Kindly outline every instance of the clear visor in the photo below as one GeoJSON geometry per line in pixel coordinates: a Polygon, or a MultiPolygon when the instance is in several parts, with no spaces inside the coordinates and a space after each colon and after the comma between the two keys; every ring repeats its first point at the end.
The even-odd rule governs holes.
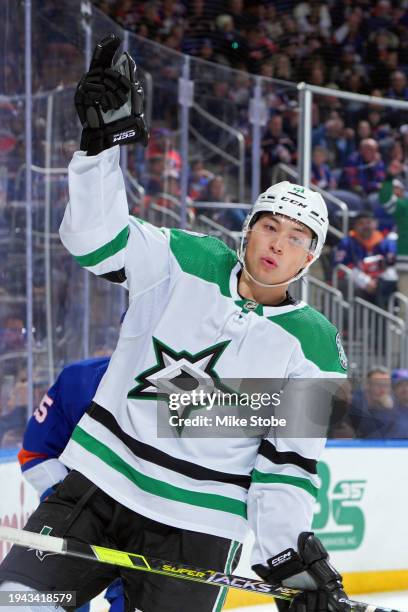
{"type": "Polygon", "coordinates": [[[307,252],[314,252],[317,243],[316,239],[310,237],[309,232],[304,225],[293,220],[277,214],[275,219],[269,216],[261,217],[248,231],[268,237],[274,243],[283,247],[288,247],[292,249],[298,249],[307,252]]]}

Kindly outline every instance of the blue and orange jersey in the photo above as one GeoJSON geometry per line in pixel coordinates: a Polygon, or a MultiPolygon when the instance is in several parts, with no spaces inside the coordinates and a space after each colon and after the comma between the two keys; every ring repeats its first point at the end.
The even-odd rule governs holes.
{"type": "Polygon", "coordinates": [[[341,263],[351,268],[359,266],[365,257],[373,255],[382,255],[386,266],[395,265],[396,255],[396,242],[388,238],[384,238],[383,234],[377,230],[373,232],[372,237],[368,240],[364,240],[356,235],[355,231],[353,230],[339,242],[333,253],[333,264],[336,265],[341,263]]]}
{"type": "Polygon", "coordinates": [[[47,490],[65,477],[67,469],[58,459],[65,447],[77,423],[90,405],[102,378],[109,364],[109,357],[100,357],[72,363],[63,368],[56,381],[41,400],[40,404],[27,424],[23,440],[23,446],[18,455],[20,465],[25,477],[41,495],[47,490]]]}

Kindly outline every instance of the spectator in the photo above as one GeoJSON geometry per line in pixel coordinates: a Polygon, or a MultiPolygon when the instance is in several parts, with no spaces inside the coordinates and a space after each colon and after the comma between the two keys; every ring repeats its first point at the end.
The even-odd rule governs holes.
{"type": "Polygon", "coordinates": [[[361,141],[358,152],[353,153],[348,159],[343,173],[341,179],[341,186],[346,189],[349,189],[355,193],[366,196],[380,188],[385,176],[385,166],[378,149],[378,144],[372,137],[361,141]]]}
{"type": "Polygon", "coordinates": [[[387,97],[395,99],[408,100],[408,93],[407,78],[404,72],[397,70],[392,73],[391,78],[391,86],[387,93],[387,97]]]}
{"type": "MultiPolygon", "coordinates": [[[[234,125],[236,117],[237,109],[233,102],[229,99],[229,83],[224,80],[220,80],[213,83],[207,94],[202,97],[201,103],[205,105],[205,110],[228,125],[234,125]]],[[[207,139],[214,143],[218,143],[222,137],[222,133],[217,126],[213,125],[206,120],[201,126],[202,131],[203,129],[207,139]]]]}
{"type": "Polygon", "coordinates": [[[17,375],[17,379],[7,401],[5,406],[2,406],[0,420],[0,446],[4,447],[8,447],[17,445],[21,439],[25,426],[27,418],[27,381],[25,368],[21,368],[17,375]]]}
{"type": "MultiPolygon", "coordinates": [[[[118,4],[115,9],[116,19],[123,27],[132,31],[136,31],[140,22],[142,15],[141,10],[137,8],[132,0],[121,0],[118,4]]],[[[107,11],[101,7],[102,9],[109,13],[109,9],[107,11]]]]}
{"type": "Polygon", "coordinates": [[[327,150],[329,165],[336,167],[342,167],[351,151],[351,145],[345,134],[344,122],[339,116],[326,121],[324,125],[314,130],[313,137],[313,146],[319,145],[323,147],[327,150]]]}
{"type": "Polygon", "coordinates": [[[151,154],[147,156],[148,162],[148,173],[144,177],[142,181],[149,202],[151,196],[155,196],[163,191],[163,175],[165,167],[165,162],[164,155],[152,152],[151,154]]]}
{"type": "Polygon", "coordinates": [[[249,74],[245,73],[236,73],[235,79],[233,87],[230,93],[231,100],[239,107],[246,110],[248,109],[249,102],[251,94],[251,79],[249,74]]]}
{"type": "Polygon", "coordinates": [[[293,72],[291,63],[288,55],[283,53],[278,53],[273,60],[274,78],[289,81],[293,80],[293,72]]]}
{"type": "MultiPolygon", "coordinates": [[[[359,94],[364,94],[368,93],[368,85],[365,71],[363,72],[358,71],[353,61],[353,66],[344,70],[343,77],[339,72],[338,80],[341,84],[343,89],[359,94]]],[[[346,105],[344,117],[347,124],[354,126],[360,117],[366,117],[367,113],[367,108],[365,104],[358,100],[348,100],[346,105]]],[[[365,137],[371,137],[371,130],[365,137]]]]}
{"type": "Polygon", "coordinates": [[[404,160],[408,160],[408,124],[404,124],[400,126],[399,130],[400,134],[399,135],[404,153],[404,160]]]}
{"type": "MultiPolygon", "coordinates": [[[[391,86],[386,93],[386,96],[395,99],[407,101],[408,100],[408,96],[407,75],[401,70],[396,70],[394,71],[390,70],[391,76],[390,82],[391,86]]],[[[403,109],[388,109],[387,114],[387,118],[390,124],[395,128],[399,128],[400,125],[405,123],[406,119],[406,111],[403,109]]]]}
{"type": "MultiPolygon", "coordinates": [[[[202,193],[202,201],[207,202],[221,203],[230,201],[230,198],[228,194],[223,176],[219,175],[214,175],[208,183],[205,189],[202,193]]],[[[214,213],[214,209],[210,209],[212,210],[212,216],[214,213]]]]}
{"type": "MultiPolygon", "coordinates": [[[[334,265],[342,264],[350,268],[357,295],[381,307],[387,307],[388,299],[391,293],[397,290],[397,276],[395,268],[396,249],[394,241],[384,237],[376,228],[378,223],[371,212],[367,211],[357,215],[354,224],[354,229],[350,231],[348,235],[341,240],[334,251],[333,258],[334,265]]],[[[345,285],[342,281],[339,286],[345,291],[345,285]]],[[[344,278],[340,273],[340,278],[344,278]]]]}
{"type": "Polygon", "coordinates": [[[202,59],[208,61],[215,61],[215,55],[214,46],[210,38],[206,38],[204,39],[203,39],[199,46],[198,52],[198,56],[202,59]]]}
{"type": "Polygon", "coordinates": [[[322,3],[301,2],[294,8],[294,16],[297,21],[300,32],[319,34],[325,38],[329,38],[331,27],[331,20],[328,6],[322,3]]]}
{"type": "Polygon", "coordinates": [[[25,346],[25,329],[23,320],[17,316],[10,315],[5,318],[0,328],[0,352],[3,356],[8,351],[12,352],[16,351],[23,350],[25,346]]]}
{"type": "Polygon", "coordinates": [[[371,7],[371,16],[368,20],[367,24],[367,28],[369,32],[382,31],[386,30],[391,24],[391,11],[392,9],[390,0],[379,0],[376,4],[371,7]]]}
{"type": "Polygon", "coordinates": [[[287,134],[283,130],[283,119],[281,115],[276,114],[271,117],[268,123],[261,142],[262,151],[261,164],[261,179],[262,189],[266,189],[271,183],[271,174],[274,166],[280,162],[290,163],[295,150],[294,144],[287,134]]]}
{"type": "Polygon", "coordinates": [[[392,215],[395,221],[398,236],[397,243],[397,267],[399,278],[399,287],[401,292],[408,296],[408,197],[406,196],[404,184],[396,177],[401,173],[402,165],[399,161],[395,160],[389,166],[386,179],[383,184],[379,196],[380,202],[386,212],[392,215]]]}
{"type": "Polygon", "coordinates": [[[353,397],[351,384],[350,380],[346,380],[338,389],[333,399],[333,405],[329,428],[328,437],[330,439],[334,439],[355,438],[355,431],[351,421],[350,413],[353,397]]]}
{"type": "Polygon", "coordinates": [[[402,143],[400,139],[392,135],[391,145],[387,151],[387,161],[391,164],[395,161],[400,162],[401,166],[400,167],[400,171],[397,177],[401,179],[405,178],[406,170],[404,166],[404,151],[402,143]]]}
{"type": "Polygon", "coordinates": [[[408,416],[408,369],[397,369],[392,371],[392,376],[393,390],[396,402],[397,409],[407,411],[408,416]]]}
{"type": "Polygon", "coordinates": [[[190,171],[188,192],[192,200],[197,200],[202,199],[202,194],[205,189],[210,181],[214,176],[211,172],[204,167],[203,161],[201,158],[195,160],[191,163],[191,167],[190,171]]]}
{"type": "Polygon", "coordinates": [[[308,80],[312,85],[322,87],[326,84],[324,65],[320,62],[316,62],[310,69],[309,78],[308,80]]]}
{"type": "Polygon", "coordinates": [[[392,383],[397,413],[394,426],[392,429],[391,434],[393,438],[408,438],[408,369],[397,369],[392,371],[392,383]]]}
{"type": "MultiPolygon", "coordinates": [[[[246,211],[239,209],[230,209],[202,208],[198,208],[197,212],[205,215],[224,225],[227,229],[239,231],[242,229],[242,225],[246,215],[246,211]]],[[[226,185],[224,179],[221,175],[216,175],[209,181],[207,186],[202,193],[202,202],[223,203],[231,203],[231,198],[227,191],[226,185]]]]}
{"type": "Polygon", "coordinates": [[[369,139],[372,137],[372,129],[370,124],[369,121],[365,120],[361,120],[358,122],[356,135],[359,143],[364,140],[369,139]]]}
{"type": "MultiPolygon", "coordinates": [[[[160,33],[166,35],[174,32],[175,26],[180,26],[183,17],[184,11],[183,5],[175,0],[163,0],[163,1],[159,10],[159,17],[161,22],[160,33]]],[[[183,29],[181,29],[181,34],[183,33],[183,29]]]]}
{"type": "Polygon", "coordinates": [[[181,156],[174,143],[175,139],[174,136],[170,130],[166,128],[158,128],[153,131],[152,136],[147,149],[147,157],[151,159],[158,156],[162,156],[164,160],[166,169],[173,169],[177,171],[181,171],[181,156]]]}
{"type": "Polygon", "coordinates": [[[240,58],[243,53],[246,54],[246,43],[244,38],[239,34],[235,28],[234,20],[232,16],[228,14],[222,14],[217,17],[215,22],[216,28],[213,35],[216,41],[217,49],[218,62],[224,64],[235,67],[240,58]]]}
{"type": "Polygon", "coordinates": [[[351,421],[356,431],[358,437],[369,439],[377,438],[384,439],[388,438],[393,428],[397,413],[391,391],[391,377],[388,369],[381,366],[375,366],[368,372],[363,389],[357,390],[353,395],[352,406],[350,414],[351,421]]]}
{"type": "Polygon", "coordinates": [[[263,62],[260,68],[259,72],[260,76],[268,78],[272,78],[274,74],[274,68],[272,60],[268,60],[264,62],[263,62]]]}
{"type": "Polygon", "coordinates": [[[205,38],[209,38],[213,44],[214,41],[212,39],[214,27],[212,20],[212,15],[205,6],[203,0],[196,0],[188,3],[186,16],[187,20],[186,37],[184,41],[184,52],[189,52],[189,50],[197,51],[196,50],[199,46],[199,41],[205,38]]]}
{"type": "Polygon", "coordinates": [[[159,13],[159,8],[158,3],[154,2],[146,2],[143,6],[143,15],[141,20],[141,24],[142,24],[147,28],[149,39],[153,40],[157,40],[159,36],[159,32],[162,25],[161,19],[159,13]]]}
{"type": "Polygon", "coordinates": [[[250,73],[258,73],[263,62],[271,56],[277,49],[276,45],[264,35],[262,31],[257,27],[252,27],[246,31],[247,53],[247,67],[250,73]]]}
{"type": "Polygon", "coordinates": [[[368,64],[375,66],[385,55],[388,50],[398,47],[398,37],[388,30],[380,30],[369,33],[367,37],[365,58],[368,64]]]}
{"type": "Polygon", "coordinates": [[[172,33],[169,34],[169,35],[163,38],[162,43],[162,44],[170,49],[181,52],[181,42],[179,37],[172,33]]]}
{"type": "Polygon", "coordinates": [[[323,147],[317,146],[313,148],[312,165],[312,183],[325,190],[331,189],[335,189],[336,185],[336,181],[327,163],[327,151],[323,147]]]}
{"type": "MultiPolygon", "coordinates": [[[[373,103],[368,105],[368,109],[364,109],[364,118],[367,118],[370,124],[372,132],[371,137],[377,139],[382,138],[382,132],[386,123],[386,116],[384,108],[377,104],[373,103]]],[[[381,90],[373,89],[370,93],[371,96],[379,97],[383,96],[381,90]]]]}
{"type": "Polygon", "coordinates": [[[385,92],[390,87],[391,83],[390,75],[398,68],[398,54],[391,48],[381,49],[378,60],[375,64],[370,72],[370,80],[373,87],[378,88],[381,92],[385,92]]]}
{"type": "Polygon", "coordinates": [[[171,208],[178,208],[180,204],[180,175],[178,171],[174,169],[165,169],[163,176],[163,191],[160,195],[160,197],[157,202],[161,206],[171,208]]]}
{"type": "Polygon", "coordinates": [[[233,18],[236,29],[241,32],[248,26],[244,10],[244,4],[243,0],[229,0],[228,5],[228,14],[233,18]]]}
{"type": "MultiPolygon", "coordinates": [[[[366,93],[367,86],[367,82],[364,73],[360,71],[354,66],[349,73],[344,75],[343,83],[346,81],[346,89],[357,94],[366,93]]],[[[363,103],[355,101],[355,102],[349,101],[348,106],[352,105],[354,112],[364,112],[365,106],[363,103]]],[[[350,112],[349,109],[348,107],[348,112],[350,112]]]]}
{"type": "MultiPolygon", "coordinates": [[[[178,171],[174,169],[165,169],[163,176],[163,192],[159,194],[155,201],[158,206],[170,209],[180,216],[180,175],[178,171]]],[[[192,207],[192,200],[188,195],[186,201],[188,207],[187,212],[187,222],[189,226],[194,222],[195,212],[192,207]]]]}
{"type": "Polygon", "coordinates": [[[401,162],[397,160],[393,160],[389,166],[387,176],[382,185],[379,197],[380,202],[386,211],[394,217],[397,228],[398,235],[397,246],[397,263],[408,263],[408,199],[405,194],[405,188],[403,183],[397,178],[403,170],[401,162]]]}

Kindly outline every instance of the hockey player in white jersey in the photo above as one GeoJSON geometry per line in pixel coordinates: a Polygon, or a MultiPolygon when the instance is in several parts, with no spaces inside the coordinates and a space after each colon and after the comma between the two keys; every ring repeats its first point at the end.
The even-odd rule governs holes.
{"type": "MultiPolygon", "coordinates": [[[[80,147],[69,167],[70,199],[60,229],[61,240],[80,265],[95,274],[128,287],[129,307],[121,329],[118,344],[88,412],[81,418],[60,460],[72,470],[57,490],[29,519],[26,529],[39,532],[46,526],[50,534],[195,565],[232,573],[249,526],[255,532],[252,566],[265,581],[303,589],[305,593],[293,599],[290,609],[296,612],[349,611],[340,576],[328,562],[326,550],[310,531],[318,485],[316,464],[325,442],[323,438],[284,437],[242,438],[158,437],[157,421],[160,378],[186,372],[214,380],[244,378],[256,379],[337,378],[346,377],[346,361],[337,330],[325,317],[302,302],[295,302],[287,292],[289,284],[303,275],[320,254],[328,227],[327,209],[320,195],[290,182],[279,183],[260,195],[246,221],[238,255],[217,239],[178,230],[159,229],[129,216],[125,188],[119,164],[119,144],[148,141],[142,111],[142,93],[131,58],[125,55],[114,65],[117,40],[107,37],[96,49],[91,69],[80,82],[75,102],[84,129],[80,147]]],[[[0,569],[4,589],[17,582],[35,590],[76,590],[78,605],[91,599],[120,575],[124,581],[127,609],[148,612],[221,611],[227,590],[49,554],[39,562],[34,553],[14,546],[0,569]]]]}

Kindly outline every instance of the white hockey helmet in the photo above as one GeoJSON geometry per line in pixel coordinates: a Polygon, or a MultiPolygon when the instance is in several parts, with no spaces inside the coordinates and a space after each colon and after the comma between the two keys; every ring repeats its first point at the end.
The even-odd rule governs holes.
{"type": "Polygon", "coordinates": [[[263,193],[259,195],[253,207],[244,222],[243,227],[240,247],[238,251],[238,257],[244,269],[251,279],[261,286],[272,287],[284,285],[299,279],[305,274],[312,263],[317,260],[321,253],[326,237],[329,223],[327,207],[321,195],[310,189],[285,180],[270,187],[263,193]],[[262,212],[269,212],[284,215],[307,226],[315,235],[315,242],[312,246],[313,258],[296,276],[289,280],[278,284],[268,285],[261,283],[251,276],[245,266],[245,255],[247,234],[253,224],[255,216],[262,212]]]}

